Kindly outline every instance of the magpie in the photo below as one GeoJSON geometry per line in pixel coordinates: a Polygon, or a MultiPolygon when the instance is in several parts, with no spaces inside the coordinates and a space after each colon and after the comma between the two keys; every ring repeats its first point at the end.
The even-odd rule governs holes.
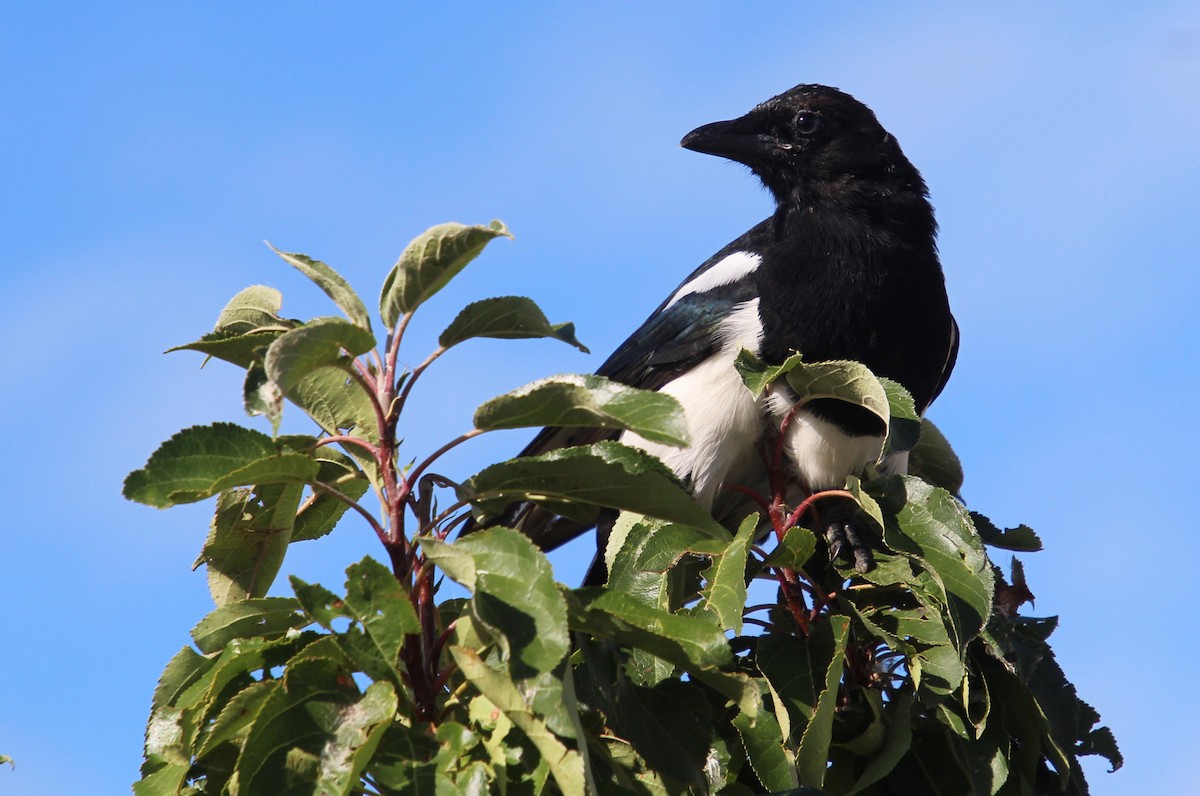
{"type": "MultiPolygon", "coordinates": [[[[698,266],[596,372],[630,386],[671,394],[682,404],[691,441],[687,448],[673,448],[627,433],[593,429],[547,428],[520,454],[525,457],[614,437],[658,456],[690,489],[697,501],[713,511],[723,484],[762,484],[765,440],[776,434],[798,400],[782,380],[757,399],[744,385],[733,363],[743,347],[772,365],[799,351],[805,361],[854,360],[906,387],[922,413],[944,388],[958,354],[958,329],[950,310],[936,244],[936,224],[925,182],[869,108],[846,93],[825,85],[802,84],[762,103],[740,118],[703,125],[682,138],[682,147],[745,164],[770,192],[776,205],[774,213],[698,266]]],[[[794,412],[782,441],[791,475],[807,492],[843,487],[847,478],[879,459],[885,439],[882,421],[860,408],[835,399],[811,400],[794,412]]],[[[596,525],[556,515],[531,503],[521,503],[489,522],[519,529],[545,550],[553,549],[596,525]]],[[[871,557],[850,511],[822,511],[831,557],[852,559],[861,571],[871,567],[871,557]]],[[[586,582],[604,581],[605,521],[601,517],[600,551],[586,582]]],[[[894,471],[907,469],[905,457],[886,463],[894,471]]]]}

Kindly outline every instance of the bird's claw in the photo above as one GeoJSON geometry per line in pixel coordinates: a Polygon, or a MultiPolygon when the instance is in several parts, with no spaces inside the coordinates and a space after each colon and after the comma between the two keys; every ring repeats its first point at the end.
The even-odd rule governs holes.
{"type": "Polygon", "coordinates": [[[855,524],[848,522],[838,522],[829,523],[824,534],[829,547],[831,560],[853,561],[854,569],[860,573],[869,572],[875,564],[872,552],[868,544],[861,536],[855,524]]]}

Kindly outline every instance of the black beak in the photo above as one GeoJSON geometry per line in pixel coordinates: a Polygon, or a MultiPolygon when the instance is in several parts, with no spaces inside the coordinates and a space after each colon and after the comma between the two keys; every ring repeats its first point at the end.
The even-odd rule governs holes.
{"type": "Polygon", "coordinates": [[[773,137],[756,132],[745,116],[734,120],[716,122],[702,126],[688,133],[681,141],[681,146],[690,150],[719,156],[751,166],[768,158],[782,147],[779,141],[773,137]]]}

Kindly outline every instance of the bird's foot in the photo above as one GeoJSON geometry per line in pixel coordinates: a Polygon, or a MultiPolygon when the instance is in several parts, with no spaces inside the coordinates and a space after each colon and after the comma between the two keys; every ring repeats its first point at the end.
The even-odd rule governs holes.
{"type": "Polygon", "coordinates": [[[874,568],[875,562],[870,543],[863,533],[861,524],[853,517],[838,516],[826,518],[825,529],[825,538],[828,544],[831,561],[840,560],[853,563],[854,569],[860,573],[865,573],[874,568]]]}

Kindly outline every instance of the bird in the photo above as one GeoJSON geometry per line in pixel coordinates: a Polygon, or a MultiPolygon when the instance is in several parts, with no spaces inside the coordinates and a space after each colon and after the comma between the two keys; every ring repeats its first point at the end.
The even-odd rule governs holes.
{"type": "MultiPolygon", "coordinates": [[[[907,388],[921,414],[943,390],[957,359],[959,334],[950,307],[936,243],[937,226],[924,179],[866,105],[835,87],[803,83],[761,103],[742,116],[697,127],[680,141],[683,148],[728,159],[748,167],[774,198],[775,212],[695,268],[597,370],[597,374],[627,385],[673,395],[683,408],[691,445],[678,449],[628,433],[597,429],[547,428],[519,454],[524,457],[612,438],[654,454],[688,487],[698,502],[712,511],[725,485],[761,482],[764,442],[791,414],[782,442],[790,473],[808,492],[839,488],[882,454],[885,428],[880,419],[859,407],[834,399],[813,399],[794,411],[798,398],[781,379],[760,398],[748,391],[733,363],[743,348],[768,364],[779,364],[798,351],[805,362],[853,360],[907,388]]],[[[550,551],[594,526],[527,502],[514,504],[488,523],[517,528],[543,549],[550,551]]],[[[852,509],[821,512],[831,558],[851,559],[861,572],[872,566],[871,552],[852,509]]],[[[599,552],[584,583],[604,582],[604,547],[611,517],[600,519],[599,552]]],[[[903,453],[887,464],[895,471],[907,469],[903,453]]]]}

